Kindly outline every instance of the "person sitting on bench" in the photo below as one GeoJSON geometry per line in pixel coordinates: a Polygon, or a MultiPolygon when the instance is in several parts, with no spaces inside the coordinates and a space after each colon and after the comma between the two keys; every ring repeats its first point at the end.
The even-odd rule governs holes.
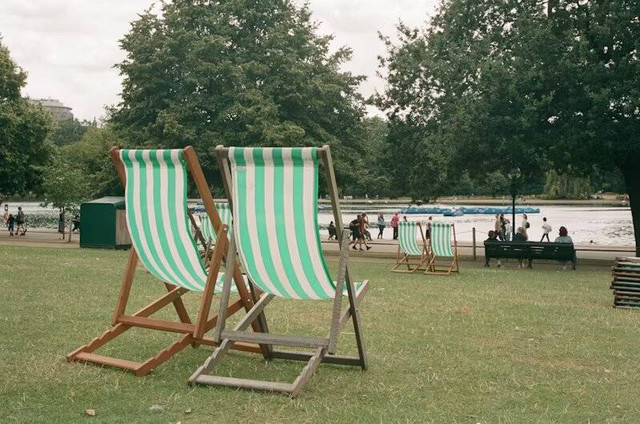
{"type": "MultiPolygon", "coordinates": [[[[488,237],[485,241],[485,243],[489,243],[498,242],[497,235],[495,231],[491,229],[488,233],[488,237]]],[[[490,265],[490,258],[485,255],[486,260],[485,263],[484,267],[489,267],[490,265]]],[[[500,267],[502,266],[501,261],[498,257],[497,259],[497,266],[500,267]]]]}
{"type": "MultiPolygon", "coordinates": [[[[568,236],[568,231],[566,227],[562,226],[559,229],[559,236],[555,239],[554,243],[563,243],[572,244],[573,246],[573,242],[570,236],[568,236]]],[[[566,261],[560,261],[563,266],[563,270],[564,268],[566,271],[567,266],[566,265],[566,261]]],[[[574,259],[573,257],[574,268],[575,270],[575,261],[576,263],[575,250],[574,252],[574,259]]]]}

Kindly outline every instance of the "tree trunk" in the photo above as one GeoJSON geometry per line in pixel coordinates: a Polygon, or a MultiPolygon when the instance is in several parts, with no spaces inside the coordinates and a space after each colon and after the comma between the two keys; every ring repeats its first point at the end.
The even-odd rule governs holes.
{"type": "Polygon", "coordinates": [[[635,239],[636,256],[640,258],[640,171],[630,163],[635,161],[629,161],[628,165],[622,168],[622,172],[625,180],[629,197],[629,203],[631,208],[635,239]]]}

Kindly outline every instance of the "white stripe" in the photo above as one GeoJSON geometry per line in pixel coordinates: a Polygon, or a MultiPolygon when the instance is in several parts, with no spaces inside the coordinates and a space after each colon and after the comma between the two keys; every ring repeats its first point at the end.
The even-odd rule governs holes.
{"type": "MultiPolygon", "coordinates": [[[[305,225],[305,234],[309,237],[314,237],[307,244],[315,273],[325,293],[328,297],[334,297],[335,290],[331,283],[331,278],[327,274],[322,262],[322,253],[319,249],[318,243],[315,240],[318,229],[314,227],[315,217],[317,213],[313,206],[318,199],[313,199],[314,193],[315,176],[317,171],[316,166],[313,162],[311,155],[311,149],[306,148],[302,150],[304,162],[303,171],[303,202],[305,225]]],[[[317,294],[314,298],[318,298],[317,294]]]]}
{"type": "MultiPolygon", "coordinates": [[[[153,179],[153,165],[150,160],[150,151],[145,149],[142,153],[143,160],[146,162],[146,176],[147,182],[146,186],[147,204],[147,210],[149,218],[152,246],[149,247],[156,252],[159,260],[164,268],[164,273],[158,267],[157,272],[165,276],[164,281],[182,286],[182,284],[178,284],[180,278],[175,274],[166,257],[158,235],[157,223],[154,204],[154,190],[155,186],[158,182],[153,179]]],[[[162,180],[162,174],[166,176],[165,171],[161,165],[160,168],[161,182],[162,180]]],[[[169,225],[171,224],[167,221],[163,221],[169,225]]]]}
{"type": "MultiPolygon", "coordinates": [[[[249,234],[248,238],[249,242],[248,246],[238,243],[242,252],[250,251],[251,261],[254,265],[261,281],[266,287],[262,286],[258,281],[254,281],[268,293],[284,297],[272,284],[266,271],[260,250],[260,246],[256,235],[258,230],[255,220],[255,209],[254,205],[255,193],[255,172],[256,172],[251,149],[244,149],[243,153],[245,157],[246,165],[245,169],[246,175],[246,195],[247,197],[240,199],[237,191],[237,187],[234,183],[235,198],[239,201],[233,203],[237,209],[239,203],[244,204],[247,218],[247,227],[249,234]]],[[[244,254],[244,262],[248,263],[247,257],[244,254]]],[[[240,215],[236,213],[236,218],[240,215]]],[[[240,237],[237,237],[237,241],[239,241],[240,237]]]]}
{"type": "MultiPolygon", "coordinates": [[[[300,285],[309,298],[313,298],[317,297],[310,285],[307,279],[303,268],[301,262],[298,249],[298,240],[294,225],[285,225],[284,229],[287,241],[287,245],[289,252],[294,272],[300,285]]],[[[293,165],[291,159],[291,150],[285,148],[282,152],[283,157],[284,173],[283,200],[285,204],[284,213],[284,219],[285,223],[294,223],[294,214],[293,181],[293,165]]]]}
{"type": "MultiPolygon", "coordinates": [[[[173,223],[169,212],[170,204],[168,197],[168,189],[164,189],[160,191],[160,201],[163,220],[166,224],[164,229],[169,246],[177,246],[178,241],[176,240],[175,229],[175,223],[173,223]]],[[[177,277],[174,283],[190,290],[197,290],[198,284],[189,277],[180,256],[176,256],[175,260],[177,268],[173,270],[177,277]]],[[[169,182],[168,177],[168,171],[166,163],[162,156],[158,154],[159,164],[161,169],[160,176],[160,182],[162,187],[168,187],[170,183],[177,184],[177,180],[169,182]]],[[[180,197],[175,196],[178,203],[180,197]]]]}
{"type": "MultiPolygon", "coordinates": [[[[295,298],[299,297],[288,278],[284,267],[279,249],[276,226],[275,211],[276,206],[274,200],[274,170],[272,152],[272,148],[265,148],[263,151],[263,160],[265,161],[264,174],[264,198],[265,218],[266,224],[264,229],[266,233],[268,241],[268,248],[271,255],[273,266],[280,283],[290,298],[295,298]]],[[[278,186],[275,190],[282,189],[278,186]]]]}

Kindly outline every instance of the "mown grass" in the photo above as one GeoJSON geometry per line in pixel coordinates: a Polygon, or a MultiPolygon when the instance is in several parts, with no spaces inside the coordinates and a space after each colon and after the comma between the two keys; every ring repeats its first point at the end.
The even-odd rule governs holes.
{"type": "MultiPolygon", "coordinates": [[[[0,247],[0,286],[3,296],[0,320],[0,422],[39,423],[245,423],[377,423],[460,422],[479,423],[565,422],[640,422],[640,378],[640,311],[613,310],[607,269],[599,268],[562,271],[556,265],[530,270],[484,268],[464,262],[460,276],[440,277],[388,273],[390,261],[352,260],[353,276],[372,279],[372,287],[361,307],[370,362],[369,371],[322,364],[299,398],[291,399],[283,395],[209,387],[188,387],[185,381],[210,353],[210,348],[187,349],[144,378],[137,378],[123,371],[66,362],[65,355],[108,328],[126,259],[126,252],[0,247]],[[96,417],[85,416],[85,409],[96,409],[96,417]]],[[[331,302],[290,302],[277,300],[268,308],[271,330],[322,336],[327,332],[331,302]]],[[[292,381],[303,364],[277,360],[267,364],[256,356],[234,353],[221,363],[218,374],[292,381]]],[[[176,335],[134,329],[104,352],[139,361],[176,339],[176,335]]],[[[131,307],[139,307],[164,289],[143,272],[139,272],[131,307]]],[[[354,353],[355,347],[349,326],[339,345],[343,352],[354,353]]]]}

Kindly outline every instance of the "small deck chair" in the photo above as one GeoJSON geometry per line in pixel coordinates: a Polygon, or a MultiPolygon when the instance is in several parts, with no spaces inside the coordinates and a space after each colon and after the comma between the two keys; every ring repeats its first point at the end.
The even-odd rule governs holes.
{"type": "MultiPolygon", "coordinates": [[[[299,393],[321,362],[358,366],[366,370],[367,362],[358,309],[358,305],[368,289],[368,280],[358,284],[352,282],[348,267],[349,230],[339,233],[341,253],[336,282],[331,277],[322,252],[317,220],[318,177],[319,161],[323,162],[329,187],[336,226],[343,229],[337,189],[329,147],[313,148],[225,148],[219,145],[216,151],[233,211],[234,236],[230,243],[230,259],[235,260],[232,251],[236,248],[252,287],[257,286],[262,293],[252,309],[230,330],[225,330],[226,318],[223,311],[214,332],[214,339],[221,344],[189,380],[190,384],[206,384],[286,393],[293,397],[299,393]],[[263,334],[244,332],[249,323],[259,318],[264,324],[264,309],[275,296],[285,299],[314,300],[333,300],[333,310],[330,330],[326,338],[318,338],[271,334],[262,326],[263,334]],[[217,376],[208,374],[234,343],[243,341],[269,345],[270,358],[308,361],[294,383],[285,383],[217,376]],[[335,354],[338,335],[351,317],[358,351],[358,357],[339,356],[335,354]],[[312,352],[277,350],[273,346],[314,349],[312,352]],[[348,296],[348,307],[343,312],[341,304],[344,293],[348,296]]],[[[221,297],[221,311],[226,310],[231,280],[226,276],[221,297]]],[[[297,319],[306,320],[303,313],[297,319]]]]}
{"type": "MultiPolygon", "coordinates": [[[[204,213],[199,215],[199,222],[200,220],[199,230],[204,242],[205,247],[204,256],[209,261],[212,249],[216,242],[216,232],[214,226],[213,226],[209,217],[206,213],[204,213]]],[[[229,228],[229,238],[231,235],[231,212],[228,203],[224,202],[216,202],[215,206],[222,223],[229,228]]]]}
{"type": "Polygon", "coordinates": [[[456,237],[454,223],[434,222],[431,229],[431,236],[430,240],[431,246],[431,257],[427,266],[425,273],[429,273],[439,275],[448,275],[454,272],[459,272],[458,253],[456,237]],[[437,263],[437,259],[441,259],[445,262],[444,266],[437,263]]]}
{"type": "Polygon", "coordinates": [[[427,270],[423,266],[430,258],[428,252],[427,244],[420,222],[398,222],[398,238],[399,242],[398,247],[396,264],[392,271],[397,272],[407,272],[412,273],[421,270],[427,270]],[[418,243],[417,232],[420,234],[421,243],[418,243]],[[417,261],[412,261],[410,257],[418,257],[417,261]],[[405,266],[408,268],[406,270],[397,268],[405,266]]]}
{"type": "MultiPolygon", "coordinates": [[[[218,270],[225,259],[228,242],[226,228],[220,220],[194,150],[189,146],[183,150],[122,150],[112,149],[110,153],[122,182],[125,186],[126,218],[133,245],[129,258],[112,321],[112,327],[88,344],[70,353],[67,357],[68,361],[81,361],[127,369],[139,376],[147,373],[189,345],[196,347],[200,344],[214,345],[213,340],[204,338],[204,333],[214,327],[218,317],[208,318],[214,291],[220,292],[225,276],[218,270]],[[100,355],[93,352],[133,327],[137,327],[183,334],[180,339],[142,363],[100,355]],[[218,240],[208,271],[203,265],[194,239],[190,231],[187,213],[187,170],[191,173],[217,235],[218,240]],[[142,262],[150,273],[163,282],[168,293],[131,315],[126,315],[126,308],[138,261],[142,262]],[[195,324],[191,321],[181,297],[188,292],[202,292],[199,312],[195,324]],[[171,303],[175,309],[180,322],[150,318],[151,315],[171,303]]],[[[240,299],[227,306],[225,316],[244,308],[249,311],[253,305],[240,269],[230,265],[226,276],[235,281],[235,289],[240,295],[240,299]]],[[[241,345],[236,344],[234,348],[261,353],[259,346],[246,344],[241,345]]]]}

